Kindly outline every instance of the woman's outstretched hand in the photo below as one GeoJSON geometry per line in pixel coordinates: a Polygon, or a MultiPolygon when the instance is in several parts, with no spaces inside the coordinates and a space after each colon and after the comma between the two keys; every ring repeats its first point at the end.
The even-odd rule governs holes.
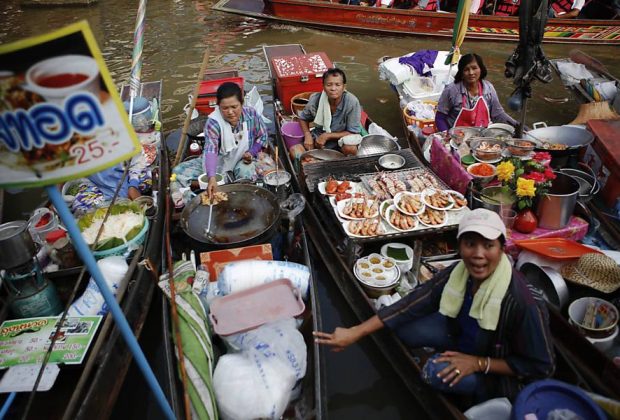
{"type": "Polygon", "coordinates": [[[361,338],[355,331],[355,327],[349,328],[345,328],[337,327],[332,334],[319,331],[314,331],[313,334],[317,343],[327,345],[332,347],[332,351],[337,352],[344,350],[348,346],[354,343],[361,338]]]}

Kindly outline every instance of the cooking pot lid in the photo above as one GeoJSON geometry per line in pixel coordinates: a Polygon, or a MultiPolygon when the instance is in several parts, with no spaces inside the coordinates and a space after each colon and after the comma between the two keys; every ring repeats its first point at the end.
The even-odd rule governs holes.
{"type": "Polygon", "coordinates": [[[272,227],[279,218],[280,209],[274,194],[264,189],[253,185],[241,184],[227,184],[217,189],[228,194],[228,200],[213,206],[211,225],[208,233],[207,228],[209,218],[210,206],[201,205],[201,196],[195,197],[185,209],[182,216],[182,226],[188,236],[201,242],[223,245],[249,241],[259,236],[272,227]]]}

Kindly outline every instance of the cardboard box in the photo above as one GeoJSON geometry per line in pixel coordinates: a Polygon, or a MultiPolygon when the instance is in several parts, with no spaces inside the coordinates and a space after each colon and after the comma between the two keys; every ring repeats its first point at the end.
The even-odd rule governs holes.
{"type": "Polygon", "coordinates": [[[305,54],[279,57],[274,57],[271,64],[276,76],[276,92],[284,108],[288,113],[292,113],[291,104],[291,100],[294,95],[304,92],[319,92],[323,89],[322,82],[323,73],[329,69],[334,67],[332,63],[324,52],[306,53],[305,54]]]}
{"type": "Polygon", "coordinates": [[[271,244],[262,244],[230,249],[213,251],[209,252],[204,252],[200,254],[200,263],[206,267],[209,273],[209,278],[211,282],[216,281],[219,274],[226,265],[234,261],[247,260],[273,260],[271,244]]]}

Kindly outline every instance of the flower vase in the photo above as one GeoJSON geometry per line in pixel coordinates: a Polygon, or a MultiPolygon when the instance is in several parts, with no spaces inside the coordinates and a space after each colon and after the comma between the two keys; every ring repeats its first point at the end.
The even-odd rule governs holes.
{"type": "Polygon", "coordinates": [[[515,220],[514,219],[513,229],[521,233],[525,233],[525,234],[533,232],[537,228],[538,220],[534,212],[529,208],[525,208],[517,213],[515,220]]]}

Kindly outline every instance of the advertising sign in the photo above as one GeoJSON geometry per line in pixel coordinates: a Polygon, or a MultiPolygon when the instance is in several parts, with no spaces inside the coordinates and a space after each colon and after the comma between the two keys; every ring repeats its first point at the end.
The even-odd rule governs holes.
{"type": "Polygon", "coordinates": [[[140,145],[91,31],[85,20],[51,33],[0,46],[0,187],[23,187],[48,185],[89,175],[126,160],[140,151],[140,145]]]}
{"type": "MultiPolygon", "coordinates": [[[[22,364],[36,364],[42,362],[55,332],[59,317],[39,317],[23,319],[4,321],[0,326],[0,369],[22,364]]],[[[89,316],[85,317],[67,317],[58,333],[50,359],[49,363],[77,364],[81,363],[87,351],[101,321],[102,316],[89,316]]]]}

